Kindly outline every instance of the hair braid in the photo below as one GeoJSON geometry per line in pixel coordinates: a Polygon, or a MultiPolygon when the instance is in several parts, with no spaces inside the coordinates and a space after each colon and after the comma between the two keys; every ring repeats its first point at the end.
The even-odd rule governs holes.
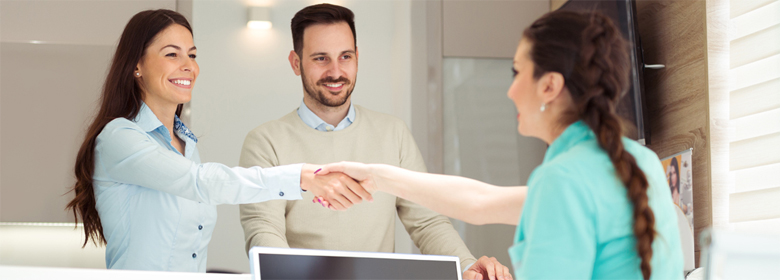
{"type": "Polygon", "coordinates": [[[625,150],[621,139],[623,130],[619,117],[615,113],[614,104],[619,100],[627,83],[626,70],[620,68],[626,64],[612,63],[626,60],[625,45],[609,19],[602,15],[593,15],[589,26],[583,30],[581,58],[585,77],[586,89],[582,99],[580,111],[584,121],[596,133],[599,145],[606,151],[615,168],[617,174],[627,189],[627,195],[633,205],[633,213],[634,223],[633,228],[636,239],[636,248],[641,260],[640,266],[644,279],[649,279],[651,274],[652,245],[655,235],[655,224],[654,213],[649,206],[647,191],[649,184],[645,175],[639,167],[634,157],[625,150]]]}
{"type": "Polygon", "coordinates": [[[627,189],[627,195],[633,206],[633,230],[636,240],[636,250],[641,260],[640,269],[644,279],[649,279],[651,274],[652,245],[655,235],[655,220],[653,212],[649,205],[647,193],[649,185],[647,178],[632,155],[625,150],[622,139],[624,129],[621,119],[615,112],[615,105],[627,88],[628,82],[629,65],[626,42],[618,30],[609,18],[597,12],[587,13],[579,13],[567,11],[556,11],[547,14],[532,24],[522,35],[533,43],[530,56],[534,63],[534,77],[538,79],[546,72],[558,72],[564,76],[565,86],[569,91],[576,107],[574,114],[564,115],[563,122],[568,123],[581,119],[593,130],[600,146],[606,152],[614,166],[616,174],[627,189]]]}

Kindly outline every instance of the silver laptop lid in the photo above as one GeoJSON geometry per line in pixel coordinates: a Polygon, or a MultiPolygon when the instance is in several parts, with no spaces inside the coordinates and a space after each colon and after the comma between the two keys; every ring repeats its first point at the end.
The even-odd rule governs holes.
{"type": "Polygon", "coordinates": [[[249,252],[252,280],[293,279],[396,279],[424,279],[428,280],[437,279],[461,280],[461,271],[459,257],[450,256],[365,252],[339,251],[306,249],[275,248],[264,247],[253,247],[249,252]]]}

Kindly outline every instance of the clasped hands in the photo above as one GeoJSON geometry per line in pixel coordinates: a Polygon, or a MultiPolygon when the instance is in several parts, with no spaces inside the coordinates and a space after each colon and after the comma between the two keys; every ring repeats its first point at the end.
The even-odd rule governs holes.
{"type": "MultiPolygon", "coordinates": [[[[325,166],[304,164],[301,176],[302,180],[301,185],[303,189],[313,192],[315,197],[313,202],[333,210],[344,210],[364,200],[373,201],[372,192],[379,190],[380,183],[377,182],[381,176],[376,175],[376,170],[372,170],[371,165],[352,162],[340,162],[323,165],[325,166]]],[[[512,280],[512,276],[507,267],[498,262],[497,258],[482,256],[463,273],[463,279],[512,280]]]]}
{"type": "Polygon", "coordinates": [[[333,171],[323,170],[326,166],[321,165],[305,164],[302,169],[301,176],[301,188],[305,191],[310,191],[315,197],[313,203],[319,203],[323,206],[333,210],[345,210],[362,201],[374,201],[371,194],[374,190],[368,190],[357,180],[339,171],[333,171]]]}

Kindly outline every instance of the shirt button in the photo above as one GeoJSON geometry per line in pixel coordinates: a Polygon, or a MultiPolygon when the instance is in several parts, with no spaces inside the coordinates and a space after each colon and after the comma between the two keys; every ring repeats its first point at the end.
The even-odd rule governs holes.
{"type": "Polygon", "coordinates": [[[284,192],[280,192],[279,195],[280,196],[284,196],[284,192]]]}
{"type": "Polygon", "coordinates": [[[193,253],[192,256],[193,259],[197,257],[197,254],[195,253],[193,253]]]}
{"type": "Polygon", "coordinates": [[[332,126],[328,126],[327,125],[326,130],[329,132],[334,130],[334,127],[332,126]]]}
{"type": "Polygon", "coordinates": [[[201,226],[200,224],[198,227],[199,230],[202,230],[203,228],[202,224],[201,226]]]}

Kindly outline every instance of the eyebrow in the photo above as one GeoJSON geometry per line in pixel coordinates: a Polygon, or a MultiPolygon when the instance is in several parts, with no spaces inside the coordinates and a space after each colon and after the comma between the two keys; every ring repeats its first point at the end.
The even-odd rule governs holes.
{"type": "MultiPolygon", "coordinates": [[[[181,50],[181,47],[171,44],[168,44],[170,45],[167,45],[161,48],[161,50],[165,49],[166,48],[171,47],[177,50],[181,50]]],[[[188,50],[190,51],[195,50],[197,49],[194,45],[193,47],[188,50]]]]}
{"type": "MultiPolygon", "coordinates": [[[[319,53],[314,53],[309,56],[312,57],[323,55],[327,55],[327,53],[325,52],[317,52],[319,53]]],[[[341,52],[341,54],[349,53],[351,54],[355,54],[355,51],[351,50],[349,50],[341,52]]]]}

